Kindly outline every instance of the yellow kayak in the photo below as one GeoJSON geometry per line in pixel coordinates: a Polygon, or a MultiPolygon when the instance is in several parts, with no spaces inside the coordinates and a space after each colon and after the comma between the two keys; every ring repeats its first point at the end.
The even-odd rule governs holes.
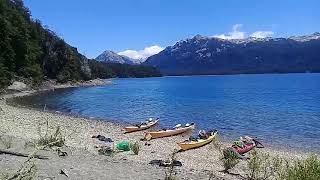
{"type": "Polygon", "coordinates": [[[189,130],[195,129],[194,128],[195,126],[192,122],[192,124],[185,127],[181,127],[174,129],[167,130],[163,130],[151,132],[146,132],[145,137],[145,139],[149,140],[152,139],[165,137],[172,136],[176,135],[181,134],[188,131],[189,130]]]}
{"type": "Polygon", "coordinates": [[[138,126],[129,126],[124,128],[125,133],[128,133],[138,131],[145,130],[157,124],[159,120],[158,119],[154,119],[156,120],[149,121],[145,124],[138,126]]]}
{"type": "Polygon", "coordinates": [[[198,139],[195,141],[185,141],[176,143],[181,147],[182,150],[187,150],[197,148],[205,145],[213,141],[213,140],[216,136],[217,135],[217,131],[214,132],[213,131],[207,139],[198,139]]]}

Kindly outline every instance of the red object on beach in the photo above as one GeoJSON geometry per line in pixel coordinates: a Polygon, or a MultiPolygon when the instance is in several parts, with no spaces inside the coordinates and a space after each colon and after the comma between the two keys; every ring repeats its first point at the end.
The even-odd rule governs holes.
{"type": "Polygon", "coordinates": [[[247,144],[242,148],[235,145],[232,145],[232,146],[239,154],[243,154],[248,152],[254,148],[256,146],[253,144],[247,144]]]}

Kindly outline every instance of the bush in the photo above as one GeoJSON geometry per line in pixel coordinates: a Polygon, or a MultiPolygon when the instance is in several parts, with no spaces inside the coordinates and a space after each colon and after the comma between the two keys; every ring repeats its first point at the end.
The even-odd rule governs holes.
{"type": "Polygon", "coordinates": [[[221,158],[222,164],[224,168],[223,172],[228,173],[229,173],[229,170],[233,168],[239,163],[239,159],[230,152],[228,148],[224,147],[219,140],[219,139],[218,135],[214,140],[213,143],[215,148],[219,151],[221,158]]]}
{"type": "Polygon", "coordinates": [[[320,178],[320,161],[316,155],[313,155],[311,156],[305,160],[303,160],[295,161],[292,165],[286,164],[288,165],[284,168],[279,176],[279,179],[284,180],[319,180],[320,178]]]}
{"type": "Polygon", "coordinates": [[[247,163],[248,167],[248,170],[247,179],[252,180],[263,180],[268,179],[271,177],[275,177],[279,174],[281,167],[283,163],[283,160],[279,158],[274,158],[270,157],[270,155],[266,153],[259,153],[255,150],[250,151],[250,158],[247,163]]]}
{"type": "Polygon", "coordinates": [[[229,170],[233,168],[239,163],[239,159],[234,157],[230,157],[232,156],[225,158],[222,159],[222,160],[224,168],[224,171],[222,172],[229,173],[229,170]]]}

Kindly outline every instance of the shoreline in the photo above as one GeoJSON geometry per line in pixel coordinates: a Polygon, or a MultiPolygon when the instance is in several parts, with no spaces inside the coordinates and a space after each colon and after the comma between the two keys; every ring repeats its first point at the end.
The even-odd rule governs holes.
{"type": "MultiPolygon", "coordinates": [[[[73,118],[78,118],[101,122],[111,123],[122,127],[126,126],[133,125],[132,123],[115,119],[92,117],[75,113],[68,112],[64,111],[58,111],[54,109],[46,109],[45,112],[54,114],[61,115],[73,118]]],[[[43,112],[43,108],[35,106],[28,104],[21,105],[21,101],[25,101],[25,99],[16,99],[19,98],[23,98],[26,96],[38,96],[40,92],[41,93],[50,93],[51,90],[43,90],[39,91],[35,91],[29,94],[28,92],[24,92],[20,94],[14,95],[16,94],[12,94],[14,97],[7,98],[7,104],[8,104],[15,107],[22,108],[43,112]]],[[[279,151],[283,151],[285,152],[289,150],[293,152],[304,154],[319,154],[320,152],[320,151],[311,151],[310,153],[310,149],[305,149],[301,148],[291,147],[288,145],[284,145],[268,143],[268,144],[262,143],[264,144],[271,149],[279,151]]],[[[224,137],[219,136],[222,143],[226,145],[231,144],[234,140],[234,139],[223,136],[224,137]]],[[[93,86],[74,86],[72,87],[57,88],[57,90],[66,90],[74,88],[84,88],[88,87],[89,88],[93,86]]],[[[158,124],[156,127],[159,129],[165,128],[165,126],[158,124]]],[[[200,130],[198,129],[196,128],[196,130],[200,130]]]]}
{"type": "MultiPolygon", "coordinates": [[[[67,114],[37,110],[29,108],[9,105],[6,103],[6,99],[26,95],[36,95],[37,91],[23,92],[9,95],[0,100],[0,106],[3,112],[0,113],[1,123],[0,132],[6,136],[12,137],[18,141],[25,142],[39,138],[38,126],[48,121],[50,130],[54,130],[55,126],[60,126],[66,136],[66,145],[74,151],[74,155],[68,157],[65,162],[60,162],[60,158],[55,155],[50,156],[53,162],[58,161],[58,163],[52,163],[47,170],[40,169],[39,174],[52,174],[49,169],[55,169],[60,168],[61,164],[65,166],[71,166],[67,171],[74,172],[79,171],[76,179],[87,179],[90,177],[97,179],[104,179],[110,177],[117,179],[128,179],[135,178],[139,175],[142,179],[148,179],[152,178],[163,179],[164,175],[164,169],[147,164],[152,160],[157,159],[165,160],[169,158],[174,150],[178,148],[175,142],[185,140],[188,136],[177,136],[152,140],[150,146],[145,146],[144,142],[139,139],[143,136],[143,132],[139,132],[124,134],[121,131],[123,124],[118,124],[110,121],[71,116],[67,114]],[[102,143],[90,137],[100,134],[112,138],[116,142],[123,140],[128,140],[132,142],[139,142],[141,149],[139,155],[134,155],[130,152],[125,152],[117,154],[113,157],[109,157],[98,155],[97,149],[93,147],[102,143]],[[91,165],[86,165],[86,163],[102,162],[108,161],[109,162],[98,167],[91,165]],[[94,167],[97,168],[95,173],[101,176],[92,175],[88,176],[94,167]],[[118,175],[119,171],[131,172],[123,176],[118,175]],[[104,175],[105,170],[105,165],[112,166],[104,175]],[[77,167],[74,163],[67,164],[70,162],[79,162],[83,163],[77,167]],[[123,167],[128,165],[132,168],[123,171],[123,167]],[[142,176],[140,175],[143,170],[149,170],[149,172],[145,172],[142,176]],[[80,169],[85,169],[81,173],[80,169]],[[92,157],[88,159],[84,157],[88,157],[92,157]]],[[[178,153],[177,160],[181,161],[184,166],[176,168],[178,172],[177,176],[181,178],[194,179],[208,179],[210,172],[214,173],[217,178],[232,179],[237,179],[236,177],[220,172],[223,168],[221,164],[219,152],[215,149],[212,143],[208,145],[197,149],[178,153]]],[[[269,153],[273,157],[280,157],[291,160],[306,158],[309,154],[288,149],[284,150],[279,150],[271,148],[258,149],[258,151],[269,153]]],[[[7,155],[0,155],[0,157],[11,158],[12,165],[7,166],[0,163],[0,168],[8,169],[9,172],[13,171],[22,158],[14,158],[7,155]]],[[[245,177],[245,162],[241,161],[235,171],[245,177]]],[[[61,178],[55,171],[55,177],[61,178]]],[[[225,146],[231,143],[222,142],[225,146]]],[[[19,151],[24,151],[20,147],[19,151]]],[[[37,162],[41,165],[42,162],[37,162]]]]}

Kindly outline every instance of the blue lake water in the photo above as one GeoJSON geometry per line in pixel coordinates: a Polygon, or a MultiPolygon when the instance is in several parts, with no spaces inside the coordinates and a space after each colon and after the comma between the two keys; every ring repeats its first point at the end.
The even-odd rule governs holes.
{"type": "Polygon", "coordinates": [[[136,123],[151,117],[161,117],[161,127],[171,127],[178,123],[184,124],[195,121],[198,129],[218,129],[223,139],[233,139],[243,135],[250,135],[262,138],[265,143],[269,145],[281,147],[303,148],[304,150],[319,151],[320,145],[320,74],[269,74],[267,75],[242,75],[208,76],[165,77],[157,78],[127,79],[114,79],[112,85],[100,87],[76,88],[56,91],[29,99],[33,103],[40,105],[46,104],[48,108],[97,118],[108,119],[130,123],[136,123]]]}

